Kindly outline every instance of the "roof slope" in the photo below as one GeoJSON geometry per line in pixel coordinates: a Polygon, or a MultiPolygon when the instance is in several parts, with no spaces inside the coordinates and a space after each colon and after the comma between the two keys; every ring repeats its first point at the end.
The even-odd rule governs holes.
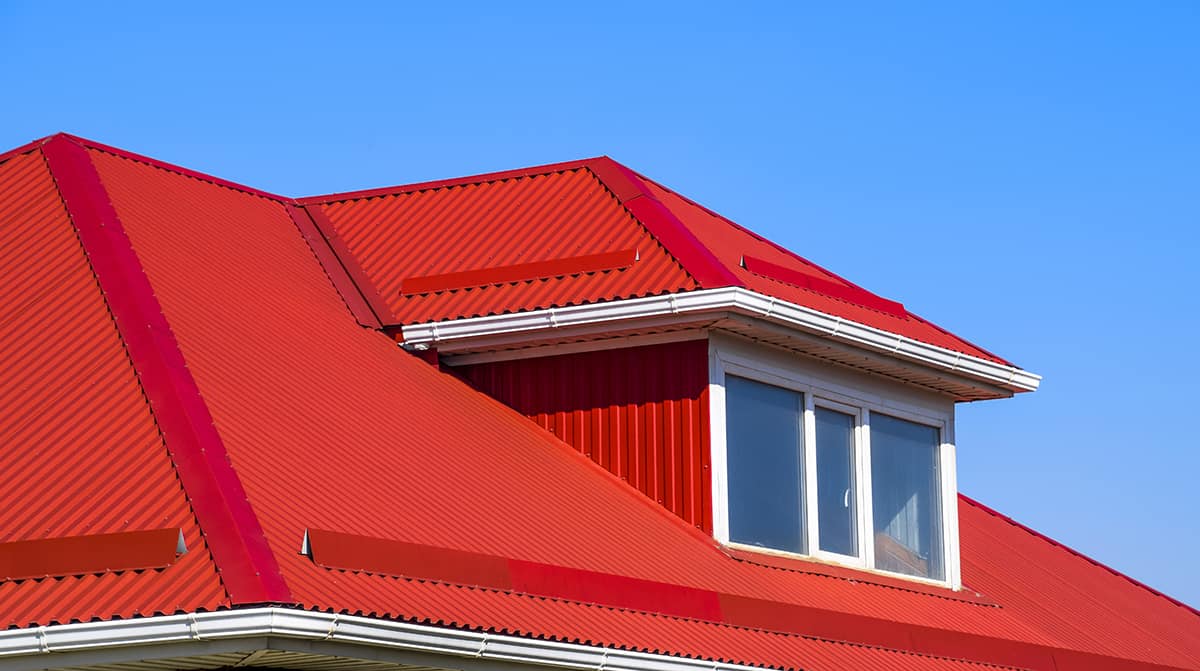
{"type": "Polygon", "coordinates": [[[742,287],[929,344],[1003,364],[1008,362],[914,315],[898,303],[880,297],[747,230],[604,156],[575,162],[391,188],[301,199],[323,218],[326,235],[338,240],[377,296],[381,318],[388,324],[399,325],[506,313],[700,289],[742,287]],[[598,269],[581,262],[581,257],[623,250],[641,253],[635,262],[598,269]],[[524,273],[511,274],[516,264],[524,265],[524,273]],[[445,282],[447,274],[455,274],[457,281],[445,282]],[[406,282],[422,290],[406,290],[406,282]]]}
{"type": "Polygon", "coordinates": [[[23,625],[213,609],[229,602],[122,339],[41,153],[33,150],[0,163],[0,291],[0,343],[0,488],[0,543],[174,528],[181,530],[189,551],[168,568],[149,571],[115,570],[15,581],[0,580],[0,626],[23,625]]]}
{"type": "MultiPolygon", "coordinates": [[[[320,263],[316,241],[301,234],[290,203],[75,139],[56,139],[83,148],[110,205],[113,224],[123,229],[256,524],[245,520],[237,528],[242,550],[231,552],[211,510],[197,517],[222,572],[236,572],[247,553],[261,539],[276,565],[287,597],[278,602],[320,609],[782,668],[971,668],[978,662],[1036,669],[1200,668],[1200,615],[965,499],[961,511],[965,585],[982,594],[954,592],[800,561],[760,562],[733,555],[508,408],[402,350],[380,331],[362,328],[320,263]],[[363,565],[343,566],[299,552],[307,531],[345,534],[363,565]],[[409,560],[407,569],[367,565],[372,544],[382,544],[393,561],[409,560]]],[[[6,626],[246,603],[245,591],[215,596],[194,576],[195,564],[208,560],[186,519],[179,522],[193,549],[172,567],[94,577],[0,582],[0,593],[38,592],[30,599],[62,609],[58,614],[0,607],[6,626]],[[89,583],[132,581],[120,594],[97,592],[89,583]]],[[[72,348],[101,341],[130,382],[130,358],[117,357],[125,325],[89,322],[62,292],[45,293],[59,324],[71,323],[71,342],[40,350],[29,361],[53,361],[49,372],[26,363],[28,376],[82,370],[72,348]]],[[[159,467],[122,483],[132,510],[122,519],[155,519],[164,497],[142,496],[142,488],[176,487],[179,467],[156,445],[110,444],[115,460],[157,450],[159,467]]],[[[80,455],[60,461],[32,459],[26,473],[41,474],[53,463],[71,486],[62,492],[60,506],[75,510],[90,496],[105,497],[106,478],[96,478],[80,455]]],[[[24,227],[38,230],[63,226],[61,205],[42,176],[42,207],[28,206],[26,163],[0,175],[1,208],[58,211],[24,227]]],[[[68,405],[75,412],[95,412],[108,428],[146,431],[170,407],[144,401],[132,415],[110,412],[107,399],[82,399],[68,405]]],[[[40,443],[36,431],[5,445],[2,459],[16,463],[40,443]]],[[[27,245],[13,258],[35,279],[43,266],[27,245]]],[[[77,243],[73,279],[84,286],[86,268],[77,243]]],[[[182,478],[193,504],[211,499],[192,486],[197,478],[182,478]]],[[[27,318],[25,341],[53,329],[27,318]]],[[[166,431],[166,446],[178,463],[178,432],[166,431]]],[[[20,161],[36,164],[39,152],[0,164],[1,171],[20,161]]],[[[6,418],[35,400],[9,405],[4,394],[6,418]]],[[[116,395],[120,385],[106,383],[99,394],[116,395]]],[[[52,535],[33,526],[24,539],[52,535]]]]}

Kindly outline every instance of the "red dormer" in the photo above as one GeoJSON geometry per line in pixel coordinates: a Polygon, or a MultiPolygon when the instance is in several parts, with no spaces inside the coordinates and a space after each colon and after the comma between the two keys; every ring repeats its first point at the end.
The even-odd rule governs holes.
{"type": "Polygon", "coordinates": [[[375,318],[407,348],[431,353],[478,388],[519,410],[668,510],[732,548],[898,574],[960,588],[953,418],[954,402],[1002,397],[1036,388],[1040,378],[908,312],[901,303],[873,294],[605,157],[524,170],[302,200],[317,227],[342,253],[375,318]]]}

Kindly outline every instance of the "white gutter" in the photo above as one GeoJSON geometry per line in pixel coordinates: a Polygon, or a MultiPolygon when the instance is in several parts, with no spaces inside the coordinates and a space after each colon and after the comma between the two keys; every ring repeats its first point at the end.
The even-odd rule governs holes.
{"type": "Polygon", "coordinates": [[[701,313],[728,311],[756,317],[853,345],[1019,391],[1035,391],[1040,384],[1041,376],[1021,369],[947,349],[741,288],[730,287],[584,305],[404,326],[402,332],[405,345],[440,346],[484,337],[675,315],[697,315],[701,313]]]}
{"type": "MultiPolygon", "coordinates": [[[[455,668],[466,658],[602,671],[762,671],[759,667],[723,663],[510,636],[354,616],[271,607],[96,622],[66,624],[0,632],[0,668],[26,661],[25,666],[87,665],[86,653],[125,648],[133,660],[151,652],[156,659],[184,656],[172,651],[172,644],[247,640],[248,645],[260,646],[263,637],[303,642],[324,641],[389,649],[394,651],[453,656],[461,661],[446,660],[446,668],[455,668]],[[139,650],[143,646],[156,646],[152,649],[139,650]]],[[[362,659],[379,659],[374,651],[363,650],[362,659]]],[[[185,656],[199,656],[194,649],[185,656]]]]}

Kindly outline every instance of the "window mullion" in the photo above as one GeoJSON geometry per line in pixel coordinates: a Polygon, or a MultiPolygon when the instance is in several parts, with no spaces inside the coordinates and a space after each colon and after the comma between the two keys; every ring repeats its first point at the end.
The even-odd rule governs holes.
{"type": "Polygon", "coordinates": [[[803,396],[802,429],[802,461],[804,465],[804,494],[805,508],[803,512],[807,531],[807,548],[809,554],[816,554],[819,548],[819,516],[817,512],[818,499],[817,494],[816,439],[814,405],[813,395],[806,392],[803,396]]]}
{"type": "Polygon", "coordinates": [[[869,569],[875,567],[874,545],[874,532],[871,469],[870,410],[864,406],[861,411],[857,440],[858,444],[856,465],[859,485],[858,491],[859,513],[858,518],[860,533],[860,546],[865,564],[869,569]]]}

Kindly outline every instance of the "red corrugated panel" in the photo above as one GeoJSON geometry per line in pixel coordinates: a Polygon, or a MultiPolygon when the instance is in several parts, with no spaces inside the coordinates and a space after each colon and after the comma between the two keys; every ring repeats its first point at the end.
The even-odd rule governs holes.
{"type": "Polygon", "coordinates": [[[524,414],[685,521],[711,532],[711,485],[709,460],[707,340],[694,341],[480,364],[455,369],[478,388],[524,414]]]}
{"type": "Polygon", "coordinates": [[[741,266],[743,257],[749,256],[813,278],[818,283],[830,283],[872,296],[846,280],[762,238],[650,180],[643,180],[649,192],[667,206],[712,253],[749,289],[927,343],[1001,363],[1008,362],[908,312],[900,316],[890,310],[874,309],[868,306],[883,299],[853,301],[840,297],[848,292],[839,291],[834,295],[752,272],[741,266]]]}
{"type": "MultiPolygon", "coordinates": [[[[1063,561],[1058,575],[1071,583],[1114,589],[1101,605],[1077,595],[1054,609],[1077,609],[1074,621],[1105,620],[1094,632],[1137,640],[1129,649],[1073,638],[1027,606],[1049,582],[991,578],[1015,559],[1057,562],[1066,551],[996,518],[964,514],[964,526],[978,525],[1019,552],[1007,555],[985,542],[967,556],[965,582],[1000,605],[880,584],[864,573],[857,579],[821,575],[797,560],[794,571],[739,561],[723,553],[714,542],[517,413],[416,357],[402,353],[385,335],[358,326],[281,203],[100,151],[93,158],[158,297],[296,600],[306,607],[387,616],[787,668],[963,668],[961,663],[852,645],[578,603],[325,569],[297,552],[307,527],[592,571],[912,625],[927,632],[947,631],[943,646],[953,646],[956,633],[986,637],[999,647],[962,654],[1010,659],[1058,645],[1199,669],[1185,653],[1197,616],[1129,582],[1110,585],[1096,575],[1107,570],[1085,561],[1063,561]],[[1175,611],[1146,611],[1174,619],[1163,627],[1114,617],[1107,609],[1125,599],[1158,599],[1175,611]],[[1012,534],[1031,536],[1025,549],[1012,534]],[[1134,630],[1155,626],[1149,638],[1134,630]]],[[[1061,651],[1061,669],[1084,669],[1094,658],[1061,651]]],[[[866,628],[863,639],[886,635],[866,628]]]]}
{"type": "Polygon", "coordinates": [[[1151,592],[1127,578],[967,501],[959,505],[964,575],[975,589],[982,590],[1022,619],[1032,623],[1071,647],[1190,668],[1200,668],[1200,614],[1151,592]]]}
{"type": "Polygon", "coordinates": [[[36,580],[0,581],[0,627],[214,608],[228,603],[223,589],[103,297],[39,150],[0,163],[0,303],[6,307],[0,321],[0,464],[0,542],[171,528],[183,529],[189,552],[167,569],[36,580]]]}
{"type": "Polygon", "coordinates": [[[458,318],[649,295],[697,288],[695,283],[587,168],[576,167],[540,174],[536,171],[496,180],[412,190],[397,188],[396,193],[308,206],[325,212],[338,235],[382,296],[393,323],[410,323],[458,318]],[[497,285],[480,280],[480,286],[412,295],[401,293],[405,279],[460,273],[482,278],[490,268],[553,262],[576,257],[634,250],[641,256],[628,268],[577,273],[497,285]]]}

